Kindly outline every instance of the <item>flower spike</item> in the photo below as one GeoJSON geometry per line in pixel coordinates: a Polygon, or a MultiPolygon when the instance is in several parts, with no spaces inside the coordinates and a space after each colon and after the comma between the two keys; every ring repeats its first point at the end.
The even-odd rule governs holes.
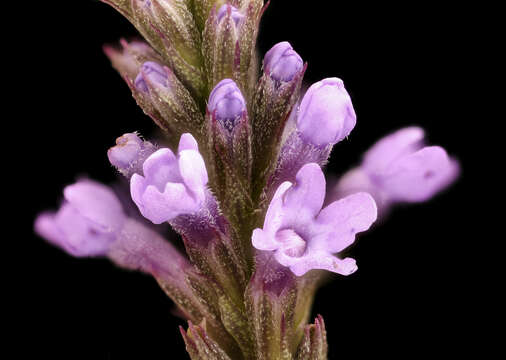
{"type": "Polygon", "coordinates": [[[403,129],[379,141],[365,155],[361,164],[344,175],[330,195],[326,197],[326,182],[323,171],[334,145],[348,137],[356,124],[356,116],[350,96],[339,78],[327,78],[312,85],[303,93],[301,85],[308,65],[287,41],[274,44],[261,61],[256,44],[260,20],[270,1],[260,0],[100,0],[115,8],[131,22],[144,40],[127,41],[122,39],[117,46],[104,45],[104,52],[128,85],[138,105],[164,131],[159,138],[164,147],[159,148],[136,133],[125,133],[107,152],[108,160],[129,182],[129,186],[111,188],[90,180],[82,180],[65,188],[64,201],[58,211],[40,214],[35,223],[36,232],[53,244],[78,257],[105,256],[121,268],[149,273],[178,307],[177,314],[188,320],[188,329],[180,329],[191,360],[327,360],[326,326],[320,315],[308,326],[315,293],[331,272],[349,276],[358,269],[355,260],[341,255],[353,243],[358,233],[368,230],[377,219],[378,206],[381,214],[393,203],[425,201],[451,183],[459,175],[458,163],[439,146],[423,146],[424,131],[416,127],[403,129]],[[160,234],[169,226],[179,235],[187,256],[181,253],[160,234]]]}

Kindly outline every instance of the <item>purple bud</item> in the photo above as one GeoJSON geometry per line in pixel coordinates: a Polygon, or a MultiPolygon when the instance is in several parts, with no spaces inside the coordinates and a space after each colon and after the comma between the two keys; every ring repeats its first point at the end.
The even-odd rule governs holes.
{"type": "Polygon", "coordinates": [[[114,166],[121,169],[127,168],[137,157],[140,152],[143,145],[143,141],[134,133],[127,133],[116,139],[116,146],[110,148],[107,153],[110,163],[114,166]]]}
{"type": "Polygon", "coordinates": [[[145,93],[149,93],[149,89],[146,80],[148,83],[159,84],[165,86],[168,78],[167,74],[163,66],[157,63],[152,61],[148,61],[143,64],[140,69],[139,73],[136,78],[134,83],[137,90],[145,93]]]}
{"type": "Polygon", "coordinates": [[[303,139],[308,142],[316,146],[324,146],[337,143],[347,136],[355,126],[356,122],[356,115],[352,105],[350,97],[343,84],[342,80],[335,78],[328,78],[312,85],[307,91],[300,105],[297,123],[297,127],[303,139]]]}
{"type": "Polygon", "coordinates": [[[245,16],[238,10],[238,9],[233,6],[227,4],[223,4],[219,9],[217,14],[218,22],[221,22],[222,20],[226,15],[229,10],[231,12],[231,16],[237,27],[239,23],[245,16]]]}
{"type": "Polygon", "coordinates": [[[210,114],[223,125],[224,128],[231,132],[245,112],[246,110],[246,102],[241,92],[234,81],[230,79],[224,79],[215,86],[210,95],[207,109],[210,114]]]}
{"type": "Polygon", "coordinates": [[[117,168],[118,171],[129,178],[134,173],[138,173],[142,174],[142,165],[146,158],[153,153],[157,149],[154,145],[147,141],[143,141],[136,133],[127,133],[116,139],[116,146],[110,148],[107,153],[110,163],[117,168]]]}
{"type": "Polygon", "coordinates": [[[264,58],[264,73],[265,73],[275,80],[287,82],[292,80],[303,68],[303,60],[293,49],[289,42],[280,42],[272,47],[266,54],[264,58]]]}

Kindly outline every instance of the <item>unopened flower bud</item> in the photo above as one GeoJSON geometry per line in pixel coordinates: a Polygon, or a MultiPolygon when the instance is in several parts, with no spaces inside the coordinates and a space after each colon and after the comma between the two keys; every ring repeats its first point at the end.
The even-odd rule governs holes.
{"type": "Polygon", "coordinates": [[[275,80],[284,82],[291,81],[296,75],[302,71],[303,67],[303,60],[293,49],[289,42],[281,42],[273,46],[266,54],[264,58],[264,73],[265,73],[275,80]]]}
{"type": "Polygon", "coordinates": [[[349,134],[356,124],[356,115],[352,105],[350,97],[343,84],[342,80],[335,78],[328,78],[312,85],[307,91],[300,105],[297,123],[297,127],[301,135],[304,140],[314,145],[323,147],[331,144],[335,144],[345,138],[349,134]]]}
{"type": "MultiPolygon", "coordinates": [[[[130,87],[137,102],[150,117],[165,131],[171,134],[171,138],[176,141],[181,134],[190,131],[197,135],[204,119],[199,110],[197,103],[188,90],[180,81],[172,69],[154,61],[146,61],[140,67],[139,71],[136,75],[135,81],[129,82],[130,87]]],[[[171,145],[177,145],[172,142],[171,145]]]]}
{"type": "Polygon", "coordinates": [[[221,123],[224,128],[231,132],[237,124],[246,111],[246,102],[241,92],[234,81],[230,79],[225,79],[218,83],[211,93],[209,98],[208,111],[213,117],[221,123]]]}
{"type": "Polygon", "coordinates": [[[110,148],[107,153],[110,162],[120,173],[129,178],[135,173],[139,173],[142,174],[142,165],[146,158],[153,153],[157,149],[154,145],[147,141],[142,140],[136,133],[127,133],[116,139],[116,146],[110,148]]]}
{"type": "MultiPolygon", "coordinates": [[[[224,79],[218,83],[211,93],[209,99],[206,114],[206,120],[210,132],[209,147],[213,150],[215,163],[214,168],[218,170],[214,173],[220,184],[214,188],[215,192],[219,200],[230,194],[230,189],[236,178],[229,175],[233,172],[239,179],[250,179],[252,159],[251,152],[251,132],[245,100],[236,83],[230,79],[224,79]],[[228,187],[227,182],[232,182],[228,187]]],[[[237,200],[242,195],[237,194],[237,200]]],[[[224,208],[229,205],[223,205],[224,208]]]]}
{"type": "Polygon", "coordinates": [[[144,63],[141,67],[138,75],[135,80],[135,86],[138,91],[145,93],[149,93],[149,89],[146,81],[164,86],[166,86],[167,78],[167,74],[164,68],[159,64],[155,62],[149,61],[144,63]]]}
{"type": "Polygon", "coordinates": [[[217,15],[218,22],[220,22],[224,18],[228,11],[232,12],[231,13],[231,16],[237,26],[238,26],[241,20],[245,17],[238,9],[233,6],[228,4],[223,4],[219,9],[217,15]]]}

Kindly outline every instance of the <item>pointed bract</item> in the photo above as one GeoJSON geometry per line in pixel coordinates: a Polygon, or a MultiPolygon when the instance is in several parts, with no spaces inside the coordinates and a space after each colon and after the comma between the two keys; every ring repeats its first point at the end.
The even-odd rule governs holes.
{"type": "Polygon", "coordinates": [[[326,360],[327,358],[328,347],[326,333],[325,325],[322,317],[319,314],[314,323],[315,324],[307,325],[304,332],[304,337],[299,347],[297,355],[296,360],[326,360]]]}
{"type": "Polygon", "coordinates": [[[180,326],[180,331],[186,344],[186,348],[192,360],[231,360],[224,350],[208,336],[204,328],[204,327],[193,325],[190,321],[187,332],[180,326]]]}

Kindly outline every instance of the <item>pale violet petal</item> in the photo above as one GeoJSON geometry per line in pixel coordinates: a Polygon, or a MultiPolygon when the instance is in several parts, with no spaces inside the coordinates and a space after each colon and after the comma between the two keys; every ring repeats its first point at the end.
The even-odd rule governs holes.
{"type": "Polygon", "coordinates": [[[390,164],[401,157],[417,150],[423,145],[423,141],[425,134],[423,128],[412,126],[395,131],[395,132],[384,137],[377,142],[364,154],[363,167],[370,175],[380,174],[387,170],[390,164]]]}
{"type": "Polygon", "coordinates": [[[302,167],[297,174],[295,183],[285,194],[283,203],[285,212],[292,218],[308,218],[315,217],[320,210],[324,202],[326,186],[324,175],[319,165],[315,163],[309,163],[302,167]]]}
{"type": "Polygon", "coordinates": [[[292,272],[297,276],[301,276],[311,270],[315,269],[326,270],[346,276],[354,273],[358,268],[354,259],[350,258],[340,259],[330,254],[322,252],[323,253],[314,254],[310,257],[303,258],[289,266],[292,272]]]}
{"type": "Polygon", "coordinates": [[[197,194],[197,196],[203,200],[205,187],[208,181],[208,177],[204,161],[201,155],[196,150],[185,150],[179,153],[179,170],[185,185],[192,191],[197,194]]]}
{"type": "Polygon", "coordinates": [[[84,217],[102,227],[104,231],[117,231],[122,225],[125,218],[121,203],[113,191],[107,186],[91,180],[83,180],[64,188],[64,198],[84,217]]]}
{"type": "Polygon", "coordinates": [[[163,193],[159,191],[154,185],[148,185],[142,195],[142,207],[140,207],[142,215],[151,221],[156,224],[160,224],[169,220],[181,214],[186,210],[191,209],[193,213],[193,210],[195,202],[192,198],[188,196],[185,186],[180,183],[167,183],[163,193]]]}
{"type": "Polygon", "coordinates": [[[349,246],[354,242],[356,234],[367,230],[377,218],[377,209],[375,201],[370,194],[363,192],[359,192],[348,196],[332,203],[323,209],[318,216],[316,222],[315,226],[318,226],[320,234],[311,241],[312,247],[324,251],[331,253],[337,253],[343,250],[349,246]]]}
{"type": "Polygon", "coordinates": [[[458,170],[455,161],[451,160],[444,149],[438,146],[429,146],[402,158],[392,164],[382,178],[381,184],[383,188],[394,201],[419,202],[427,200],[445,187],[457,176],[458,170]]]}
{"type": "Polygon", "coordinates": [[[178,153],[180,153],[184,150],[193,150],[198,151],[198,144],[194,137],[189,133],[186,133],[182,134],[180,139],[178,149],[178,153]]]}
{"type": "Polygon", "coordinates": [[[273,238],[267,234],[261,229],[258,228],[253,230],[252,237],[252,244],[256,249],[261,250],[276,250],[279,246],[279,244],[273,240],[273,238]]]}

